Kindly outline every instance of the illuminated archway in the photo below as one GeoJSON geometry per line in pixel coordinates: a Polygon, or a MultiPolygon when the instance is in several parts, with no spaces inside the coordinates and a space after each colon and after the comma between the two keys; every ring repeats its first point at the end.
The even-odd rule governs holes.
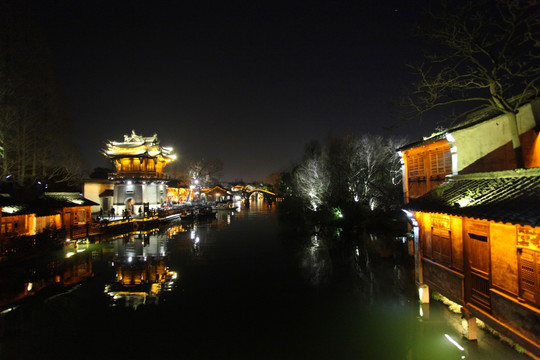
{"type": "Polygon", "coordinates": [[[255,199],[259,199],[262,201],[267,201],[268,203],[272,203],[276,201],[276,194],[270,191],[263,189],[258,188],[245,192],[245,200],[250,201],[252,197],[252,195],[256,195],[258,197],[255,199]]]}

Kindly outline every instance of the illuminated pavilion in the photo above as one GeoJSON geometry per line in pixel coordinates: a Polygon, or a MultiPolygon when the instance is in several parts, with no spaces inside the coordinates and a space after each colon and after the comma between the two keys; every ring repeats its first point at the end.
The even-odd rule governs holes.
{"type": "MultiPolygon", "coordinates": [[[[114,183],[114,187],[112,203],[116,214],[122,214],[125,209],[133,214],[138,214],[140,209],[145,212],[152,209],[161,207],[167,202],[167,187],[166,183],[167,177],[163,170],[165,166],[176,159],[172,148],[161,146],[156,133],[151,137],[143,137],[132,131],[131,135],[124,135],[124,141],[108,141],[103,154],[115,164],[116,172],[109,175],[109,180],[114,183]]],[[[102,209],[106,212],[111,209],[102,209]]]]}

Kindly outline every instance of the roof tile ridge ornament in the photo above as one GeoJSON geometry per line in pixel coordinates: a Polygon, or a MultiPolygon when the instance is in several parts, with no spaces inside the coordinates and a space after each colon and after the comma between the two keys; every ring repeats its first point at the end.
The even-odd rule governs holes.
{"type": "Polygon", "coordinates": [[[139,135],[136,134],[135,130],[132,130],[131,135],[124,135],[124,141],[125,143],[136,142],[144,142],[144,140],[143,136],[139,135]]]}
{"type": "Polygon", "coordinates": [[[119,159],[125,157],[146,157],[157,158],[159,162],[169,163],[170,162],[176,160],[176,156],[173,152],[173,148],[161,146],[157,133],[154,133],[153,136],[147,137],[136,134],[135,130],[132,130],[131,135],[124,135],[123,141],[119,142],[109,140],[106,144],[106,149],[102,150],[104,156],[110,159],[119,159]]]}

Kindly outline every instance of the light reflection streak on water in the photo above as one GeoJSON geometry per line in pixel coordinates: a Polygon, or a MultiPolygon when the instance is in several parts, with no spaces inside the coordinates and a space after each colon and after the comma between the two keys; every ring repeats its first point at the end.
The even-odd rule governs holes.
{"type": "Polygon", "coordinates": [[[459,349],[459,350],[464,351],[464,348],[455,341],[450,335],[446,334],[443,335],[449,340],[447,341],[449,341],[459,349]]]}

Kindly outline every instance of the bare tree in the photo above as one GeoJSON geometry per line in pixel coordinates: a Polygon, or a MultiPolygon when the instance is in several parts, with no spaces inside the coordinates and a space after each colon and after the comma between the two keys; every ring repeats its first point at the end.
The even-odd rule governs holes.
{"type": "Polygon", "coordinates": [[[405,141],[392,138],[384,138],[380,136],[365,136],[359,137],[360,151],[364,155],[357,169],[361,185],[360,199],[367,203],[370,209],[379,208],[387,208],[395,205],[399,205],[402,197],[401,178],[401,167],[400,158],[398,154],[395,150],[398,146],[403,145],[405,141]]]}
{"type": "Polygon", "coordinates": [[[190,183],[192,179],[190,179],[188,174],[187,165],[185,162],[181,161],[175,161],[170,164],[165,168],[165,172],[170,176],[170,178],[177,180],[182,184],[188,184],[190,183]]]}
{"type": "Polygon", "coordinates": [[[502,0],[466,0],[462,1],[444,1],[435,5],[427,11],[428,17],[427,22],[418,27],[419,34],[431,41],[430,53],[425,53],[425,63],[411,67],[418,76],[418,80],[404,103],[413,111],[407,115],[417,116],[439,107],[466,104],[467,109],[460,115],[465,116],[482,108],[492,112],[496,115],[507,114],[512,135],[512,142],[516,157],[516,164],[519,168],[524,166],[516,119],[516,115],[520,107],[539,96],[540,88],[540,5],[538,1],[502,0]]]}
{"type": "Polygon", "coordinates": [[[222,162],[217,159],[210,160],[203,158],[201,160],[189,162],[187,168],[188,166],[188,171],[189,177],[192,181],[195,180],[197,181],[199,186],[203,187],[213,185],[219,182],[223,168],[222,162]]]}
{"type": "Polygon", "coordinates": [[[356,154],[354,143],[350,142],[350,137],[341,138],[335,137],[329,137],[323,148],[322,155],[323,160],[328,173],[328,181],[332,184],[328,188],[329,193],[327,197],[330,206],[343,204],[352,200],[350,185],[350,179],[352,160],[356,154]]]}
{"type": "Polygon", "coordinates": [[[347,181],[350,193],[355,202],[360,203],[372,210],[376,208],[386,208],[399,203],[401,178],[400,163],[399,157],[395,150],[397,146],[405,141],[399,141],[391,138],[387,139],[381,136],[365,135],[360,136],[348,136],[343,140],[349,143],[348,147],[348,153],[344,155],[349,159],[349,169],[347,175],[347,181]]]}
{"type": "Polygon", "coordinates": [[[362,136],[349,135],[339,138],[329,138],[327,142],[319,151],[312,151],[314,147],[306,146],[303,160],[294,172],[293,181],[295,193],[307,203],[312,210],[316,210],[323,205],[330,207],[354,206],[375,209],[387,209],[394,205],[398,205],[401,200],[401,182],[400,159],[395,149],[404,142],[377,136],[362,136]]]}
{"type": "Polygon", "coordinates": [[[320,157],[311,157],[305,159],[296,169],[294,176],[294,180],[295,188],[299,196],[307,201],[312,211],[317,211],[320,206],[328,200],[329,175],[323,162],[320,157]]]}
{"type": "Polygon", "coordinates": [[[69,131],[70,125],[58,95],[58,91],[53,74],[52,59],[41,32],[31,18],[29,8],[32,4],[13,1],[2,1],[0,5],[0,119],[1,175],[3,179],[7,177],[21,184],[39,181],[68,182],[80,177],[80,166],[82,162],[76,148],[70,141],[69,131]]]}

